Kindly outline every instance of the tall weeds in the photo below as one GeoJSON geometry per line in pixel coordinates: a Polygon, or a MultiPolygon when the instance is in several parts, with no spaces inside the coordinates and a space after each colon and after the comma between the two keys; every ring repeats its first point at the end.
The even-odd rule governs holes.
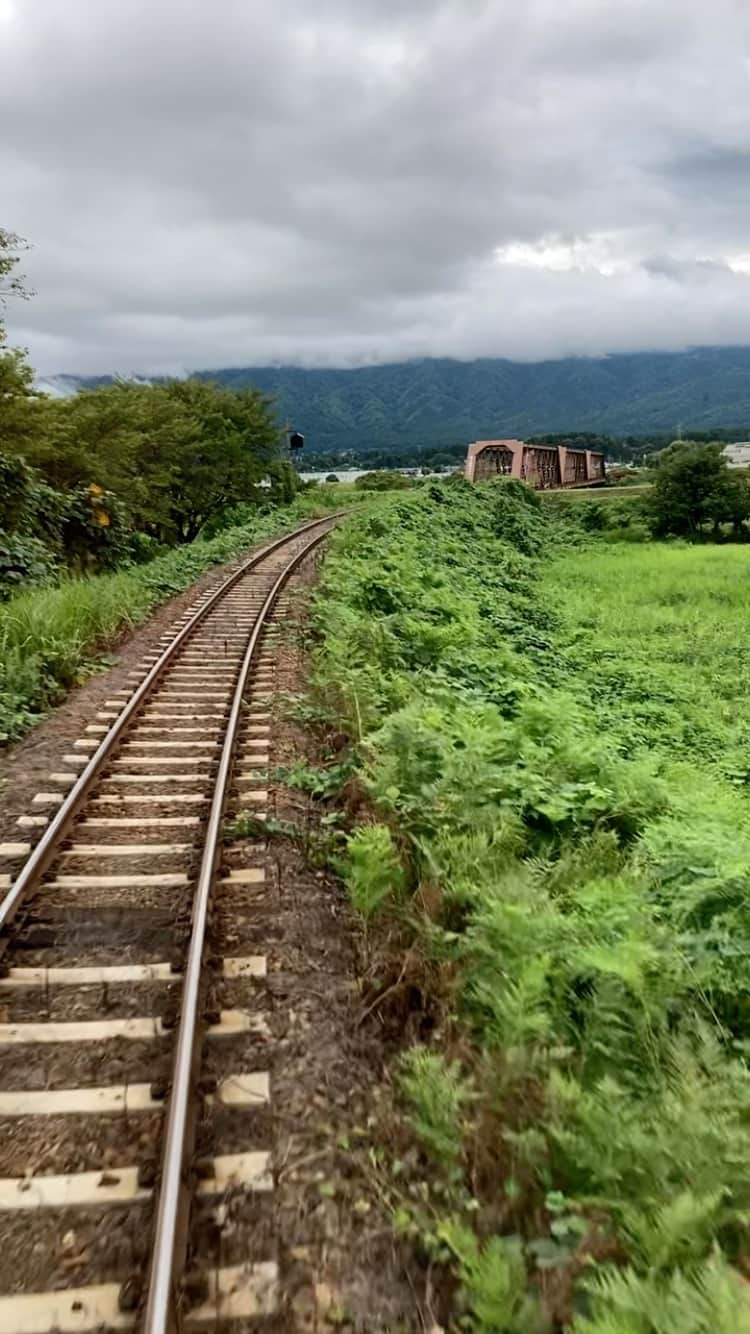
{"type": "MultiPolygon", "coordinates": [[[[648,727],[649,642],[616,614],[629,559],[651,561],[647,599],[660,590],[655,548],[575,548],[580,526],[513,483],[471,488],[456,484],[431,486],[377,513],[358,516],[337,536],[317,600],[317,691],[327,710],[347,725],[362,782],[379,823],[352,833],[348,873],[356,907],[375,920],[387,918],[404,947],[423,955],[421,1006],[433,1016],[426,1048],[409,1055],[401,1077],[405,1116],[422,1144],[426,1177],[442,1177],[442,1188],[413,1205],[416,1221],[451,1254],[463,1287],[461,1318],[476,1331],[559,1328],[628,1334],[745,1329],[750,1318],[741,1274],[750,1262],[745,1236],[750,1206],[750,1075],[744,1060],[750,1038],[750,815],[743,790],[700,748],[696,759],[684,741],[692,664],[669,664],[671,697],[655,672],[662,727],[648,727]],[[590,572],[599,597],[583,592],[576,620],[576,591],[563,581],[569,568],[590,572]],[[643,717],[632,707],[636,681],[641,685],[643,717]]],[[[694,553],[684,551],[685,600],[669,600],[669,625],[696,619],[689,592],[694,553]]],[[[696,735],[722,736],[716,720],[704,720],[702,686],[692,727],[696,735]]],[[[696,575],[701,594],[725,578],[718,560],[696,575]]],[[[729,669],[718,639],[715,665],[723,681],[729,669]]],[[[664,566],[669,590],[678,553],[670,552],[664,566]]],[[[413,976],[401,1000],[416,1004],[413,976]]],[[[398,992],[398,960],[388,1000],[398,992]]]]}

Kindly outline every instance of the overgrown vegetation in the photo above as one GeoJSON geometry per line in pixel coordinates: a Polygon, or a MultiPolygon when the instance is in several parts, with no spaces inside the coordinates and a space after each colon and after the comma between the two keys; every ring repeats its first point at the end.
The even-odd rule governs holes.
{"type": "Polygon", "coordinates": [[[0,545],[7,536],[31,537],[49,546],[52,563],[72,567],[104,568],[170,546],[194,540],[235,505],[262,511],[290,501],[301,486],[292,465],[280,456],[270,407],[255,390],[233,393],[205,383],[186,381],[153,385],[118,383],[60,400],[33,394],[28,384],[0,399],[1,481],[20,497],[10,514],[3,503],[0,545]]]}
{"type": "Polygon", "coordinates": [[[603,545],[574,507],[547,507],[518,484],[437,484],[397,497],[386,510],[358,515],[335,538],[316,606],[318,707],[349,730],[360,812],[343,865],[355,905],[379,931],[379,971],[374,990],[381,1020],[405,1049],[400,1078],[403,1114],[422,1150],[416,1166],[392,1163],[393,1220],[459,1281],[452,1318],[480,1334],[570,1329],[579,1334],[730,1334],[750,1328],[746,1229],[750,1202],[750,915],[750,813],[747,802],[747,708],[739,666],[750,646],[743,606],[750,556],[745,547],[603,545]]]}
{"type": "Polygon", "coordinates": [[[415,484],[406,476],[397,471],[391,470],[380,470],[376,469],[357,478],[354,484],[357,489],[371,491],[406,490],[415,484]]]}

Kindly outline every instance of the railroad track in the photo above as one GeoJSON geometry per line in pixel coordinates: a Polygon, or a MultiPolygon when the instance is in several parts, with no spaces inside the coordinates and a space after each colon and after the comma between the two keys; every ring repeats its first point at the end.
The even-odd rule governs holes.
{"type": "Polygon", "coordinates": [[[278,1273],[272,1238],[263,1221],[263,1199],[271,1190],[267,1048],[272,1036],[260,996],[266,956],[242,951],[252,936],[253,897],[265,881],[263,838],[228,854],[221,843],[228,804],[264,819],[275,630],[271,617],[290,575],[337,521],[334,515],[264,548],[214,592],[203,595],[135,674],[134,686],[108,702],[65,758],[69,794],[40,793],[36,809],[52,803],[53,816],[29,816],[47,827],[10,884],[0,910],[0,1328],[6,1334],[135,1329],[151,1334],[230,1321],[242,1329],[278,1312],[278,1273]]]}

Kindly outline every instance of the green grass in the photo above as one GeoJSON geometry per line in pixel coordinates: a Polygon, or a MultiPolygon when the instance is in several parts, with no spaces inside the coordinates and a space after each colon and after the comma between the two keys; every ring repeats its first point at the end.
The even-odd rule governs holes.
{"type": "Polygon", "coordinates": [[[382,991],[400,1026],[424,1035],[398,1066],[403,1114],[422,1156],[394,1166],[394,1226],[419,1240],[435,1266],[451,1266],[460,1286],[450,1320],[480,1334],[570,1329],[579,1334],[729,1334],[750,1328],[747,1223],[750,1213],[750,813],[744,769],[748,633],[743,616],[750,557],[745,548],[608,543],[588,536],[577,517],[540,502],[517,484],[432,484],[376,513],[357,515],[333,541],[316,609],[318,703],[351,737],[352,759],[370,802],[367,820],[352,831],[342,867],[356,908],[394,953],[383,966],[382,991]]]}
{"type": "Polygon", "coordinates": [[[68,580],[56,586],[32,589],[0,605],[0,745],[20,736],[72,687],[96,669],[104,653],[122,633],[143,621],[156,606],[191,585],[207,569],[242,553],[255,544],[279,534],[311,518],[352,502],[350,497],[341,498],[344,488],[328,487],[305,493],[290,504],[254,516],[248,523],[226,530],[214,538],[175,549],[148,563],[111,574],[68,580]]]}
{"type": "Polygon", "coordinates": [[[555,652],[565,645],[564,674],[585,682],[590,706],[601,723],[630,754],[640,747],[661,746],[676,758],[693,761],[742,785],[750,780],[750,650],[750,548],[742,545],[694,546],[652,543],[638,546],[622,544],[566,553],[546,565],[542,586],[562,621],[555,652]]]}

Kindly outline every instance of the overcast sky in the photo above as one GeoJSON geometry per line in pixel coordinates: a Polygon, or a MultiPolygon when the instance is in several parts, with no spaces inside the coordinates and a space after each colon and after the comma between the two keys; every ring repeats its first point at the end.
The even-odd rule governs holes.
{"type": "Polygon", "coordinates": [[[348,365],[426,355],[540,357],[750,341],[750,3],[746,0],[118,0],[0,0],[0,225],[24,234],[34,247],[23,265],[37,295],[7,312],[11,340],[27,345],[40,371],[163,371],[284,361],[315,365],[348,365]]]}

